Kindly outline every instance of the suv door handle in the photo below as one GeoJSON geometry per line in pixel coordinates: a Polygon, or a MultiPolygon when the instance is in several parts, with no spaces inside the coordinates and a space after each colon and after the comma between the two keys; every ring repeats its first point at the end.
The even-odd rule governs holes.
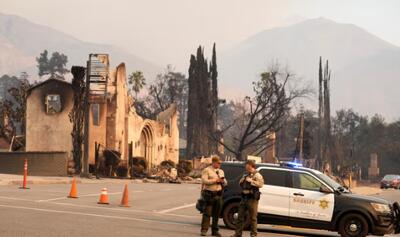
{"type": "Polygon", "coordinates": [[[304,196],[304,194],[300,193],[295,193],[292,195],[297,196],[304,196]]]}

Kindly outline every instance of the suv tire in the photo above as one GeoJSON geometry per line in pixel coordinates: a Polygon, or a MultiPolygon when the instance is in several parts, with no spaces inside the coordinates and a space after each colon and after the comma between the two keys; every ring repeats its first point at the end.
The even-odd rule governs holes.
{"type": "Polygon", "coordinates": [[[350,213],[352,214],[347,214],[343,217],[341,219],[339,223],[339,227],[338,231],[341,236],[344,237],[366,237],[369,231],[368,223],[365,218],[361,215],[360,214],[350,213]]]}
{"type": "MultiPolygon", "coordinates": [[[[228,204],[227,205],[224,209],[222,215],[225,226],[231,229],[235,229],[236,227],[236,220],[239,207],[239,202],[232,202],[228,204]],[[236,218],[235,216],[236,213],[236,218]]],[[[246,215],[245,218],[245,222],[244,229],[248,229],[250,225],[250,221],[248,215],[246,215]]]]}

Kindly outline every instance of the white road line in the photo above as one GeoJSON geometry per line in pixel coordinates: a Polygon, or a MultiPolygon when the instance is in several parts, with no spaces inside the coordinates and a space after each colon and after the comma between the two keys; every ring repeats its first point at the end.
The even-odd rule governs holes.
{"type": "Polygon", "coordinates": [[[157,213],[163,214],[174,211],[190,207],[193,207],[197,204],[195,203],[191,203],[193,204],[189,204],[176,207],[172,208],[159,211],[157,213]]]}
{"type": "Polygon", "coordinates": [[[40,200],[36,200],[36,202],[46,202],[58,200],[66,199],[69,197],[59,197],[57,198],[50,199],[40,200]]]}
{"type": "MultiPolygon", "coordinates": [[[[59,200],[68,199],[68,197],[66,196],[62,197],[61,197],[49,199],[40,200],[36,200],[36,202],[47,202],[59,200]]],[[[98,193],[94,194],[89,194],[83,195],[79,195],[79,197],[87,197],[96,196],[100,196],[100,194],[98,193]]],[[[108,195],[115,195],[122,194],[122,192],[116,192],[112,193],[108,193],[108,195]]]]}
{"type": "Polygon", "coordinates": [[[123,209],[119,208],[114,208],[106,206],[93,206],[77,204],[67,203],[51,202],[51,204],[53,204],[65,206],[79,207],[84,208],[101,209],[113,210],[120,211],[130,212],[145,213],[150,213],[150,212],[142,210],[123,209]]]}
{"type": "Polygon", "coordinates": [[[32,200],[20,198],[9,197],[5,196],[0,196],[0,199],[17,200],[20,201],[32,201],[32,200]]]}
{"type": "MultiPolygon", "coordinates": [[[[167,216],[182,217],[180,218],[198,219],[198,216],[168,213],[176,210],[183,209],[189,207],[195,206],[195,203],[185,205],[177,207],[159,211],[154,210],[154,211],[139,210],[129,209],[114,208],[110,207],[96,206],[84,205],[68,203],[57,202],[53,202],[51,201],[64,200],[69,198],[67,197],[60,197],[51,199],[37,200],[18,198],[4,196],[0,196],[0,199],[5,199],[19,201],[25,201],[43,203],[47,203],[51,204],[68,206],[88,208],[97,209],[105,209],[109,210],[127,212],[138,213],[155,214],[167,216]]],[[[96,196],[100,194],[87,194],[85,195],[80,195],[80,197],[85,197],[96,196]]],[[[144,192],[139,190],[137,191],[130,191],[131,193],[135,193],[144,192]]],[[[118,192],[114,193],[108,193],[112,195],[117,194],[121,194],[121,192],[118,192]]]]}
{"type": "Polygon", "coordinates": [[[53,213],[57,213],[75,215],[87,216],[104,218],[111,219],[127,220],[138,221],[146,222],[150,223],[169,224],[185,226],[198,226],[194,224],[193,224],[174,222],[173,222],[158,220],[145,219],[141,218],[125,217],[109,215],[102,215],[98,214],[86,213],[70,211],[66,211],[47,209],[18,206],[8,205],[1,205],[0,203],[0,207],[12,209],[18,209],[35,211],[53,213]]]}
{"type": "Polygon", "coordinates": [[[43,192],[54,193],[65,193],[65,191],[59,191],[49,190],[35,189],[35,191],[43,192]]]}
{"type": "Polygon", "coordinates": [[[98,209],[104,209],[116,211],[136,213],[155,214],[167,216],[172,216],[186,218],[198,219],[198,216],[193,216],[176,214],[166,213],[159,213],[155,211],[138,210],[130,209],[126,209],[116,208],[101,206],[94,206],[75,204],[67,203],[49,202],[52,204],[68,206],[77,207],[87,208],[98,209]]]}

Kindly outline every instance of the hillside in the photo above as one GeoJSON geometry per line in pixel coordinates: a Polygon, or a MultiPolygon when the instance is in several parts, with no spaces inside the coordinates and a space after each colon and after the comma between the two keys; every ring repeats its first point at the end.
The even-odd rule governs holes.
{"type": "MultiPolygon", "coordinates": [[[[325,59],[329,59],[332,71],[331,85],[332,89],[332,105],[334,109],[347,108],[353,107],[356,111],[370,115],[379,113],[389,118],[400,118],[400,106],[394,106],[394,102],[400,97],[391,89],[400,87],[400,81],[396,79],[400,73],[399,61],[400,57],[400,48],[388,43],[381,39],[354,25],[348,24],[341,24],[322,18],[303,21],[294,25],[266,30],[249,38],[238,45],[222,54],[220,58],[220,77],[222,93],[229,97],[245,90],[249,94],[251,90],[249,83],[257,79],[258,74],[269,67],[272,61],[277,60],[284,66],[286,66],[304,81],[312,81],[314,87],[317,88],[318,64],[319,55],[325,59]]],[[[316,100],[311,102],[313,106],[317,104],[316,100]]]]}
{"type": "Polygon", "coordinates": [[[122,49],[109,45],[98,44],[85,42],[61,32],[51,28],[33,23],[19,16],[0,14],[0,76],[6,73],[11,74],[18,74],[22,71],[26,70],[30,75],[34,76],[38,75],[35,66],[35,59],[45,48],[51,52],[58,51],[67,55],[69,60],[68,67],[75,65],[85,65],[89,53],[106,53],[110,54],[111,63],[113,67],[122,62],[126,63],[128,72],[135,70],[142,70],[148,79],[153,79],[156,74],[162,70],[160,67],[139,57],[132,54],[128,53],[122,49]]]}

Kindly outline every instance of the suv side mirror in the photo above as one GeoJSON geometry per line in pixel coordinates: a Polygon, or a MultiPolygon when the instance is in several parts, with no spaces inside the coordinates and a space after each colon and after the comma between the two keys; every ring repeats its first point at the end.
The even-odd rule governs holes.
{"type": "Polygon", "coordinates": [[[334,192],[325,186],[321,186],[319,191],[323,193],[330,194],[328,193],[332,193],[334,192]]]}

